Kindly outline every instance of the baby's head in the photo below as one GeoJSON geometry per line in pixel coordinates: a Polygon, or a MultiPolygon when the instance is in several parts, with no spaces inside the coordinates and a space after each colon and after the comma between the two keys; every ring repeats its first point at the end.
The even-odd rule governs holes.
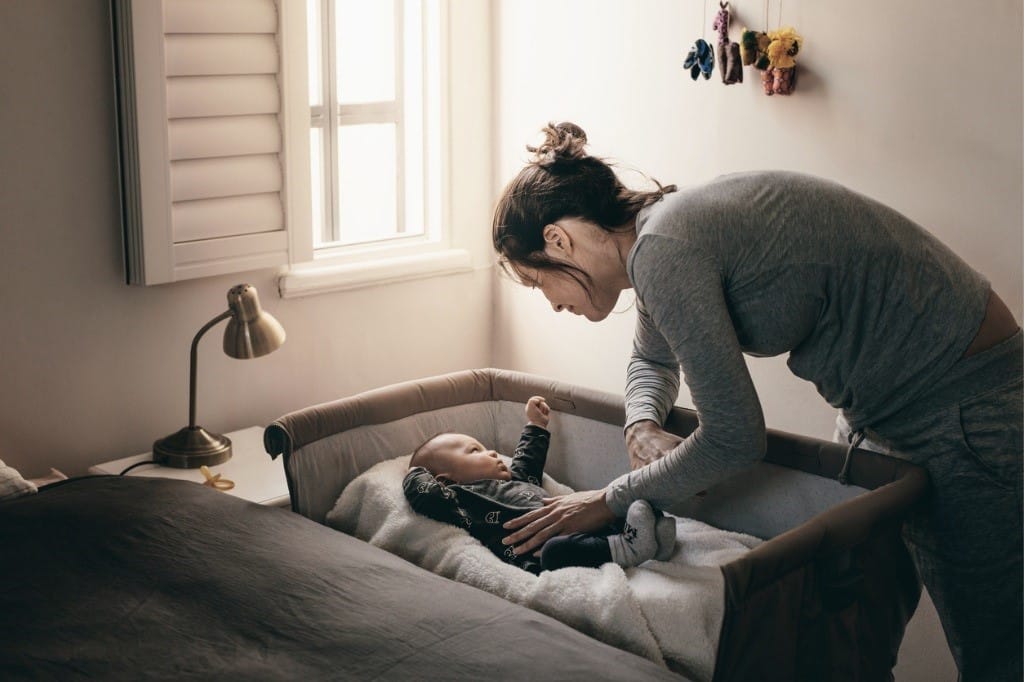
{"type": "Polygon", "coordinates": [[[456,483],[465,483],[482,479],[511,480],[511,473],[497,452],[486,448],[475,439],[468,435],[455,433],[441,433],[427,440],[415,450],[409,464],[410,468],[419,466],[424,468],[437,478],[449,480],[456,483]]]}

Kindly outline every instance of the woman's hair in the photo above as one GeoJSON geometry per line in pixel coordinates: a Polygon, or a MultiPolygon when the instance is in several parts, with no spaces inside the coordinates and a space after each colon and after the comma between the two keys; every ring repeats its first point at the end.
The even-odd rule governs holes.
{"type": "Polygon", "coordinates": [[[515,280],[530,285],[520,267],[549,271],[558,271],[574,278],[590,295],[589,276],[578,268],[545,256],[543,231],[546,226],[564,218],[575,217],[594,223],[608,232],[616,232],[628,225],[641,209],[661,199],[665,194],[676,190],[675,185],[664,186],[652,179],[658,190],[642,191],[629,189],[619,180],[608,162],[586,153],[587,135],[574,123],[565,122],[556,124],[549,123],[543,130],[546,139],[537,147],[526,146],[534,157],[505,188],[496,205],[492,228],[492,239],[502,269],[515,280]]]}

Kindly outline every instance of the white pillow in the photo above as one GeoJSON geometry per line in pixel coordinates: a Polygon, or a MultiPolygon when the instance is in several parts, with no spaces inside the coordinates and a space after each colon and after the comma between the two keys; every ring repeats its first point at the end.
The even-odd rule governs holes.
{"type": "Polygon", "coordinates": [[[24,479],[17,470],[4,464],[0,459],[0,500],[17,497],[27,494],[36,493],[38,489],[36,485],[31,482],[24,479]]]}

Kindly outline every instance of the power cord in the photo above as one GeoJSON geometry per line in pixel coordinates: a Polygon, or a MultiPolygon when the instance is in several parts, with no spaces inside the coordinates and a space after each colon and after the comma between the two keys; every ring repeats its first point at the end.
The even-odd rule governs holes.
{"type": "Polygon", "coordinates": [[[149,464],[155,464],[155,460],[149,460],[136,463],[127,467],[118,474],[120,476],[124,476],[128,472],[137,467],[149,464]]]}

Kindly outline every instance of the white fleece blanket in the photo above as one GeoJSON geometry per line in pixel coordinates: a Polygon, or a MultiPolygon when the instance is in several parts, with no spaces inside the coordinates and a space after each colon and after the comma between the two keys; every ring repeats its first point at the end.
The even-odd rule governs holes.
{"type": "MultiPolygon", "coordinates": [[[[408,466],[408,454],[373,466],[350,483],[326,518],[328,525],[373,544],[447,578],[466,583],[551,616],[599,640],[654,660],[693,680],[704,681],[712,678],[724,605],[724,581],[718,566],[733,560],[761,542],[756,538],[738,533],[723,531],[693,519],[677,518],[677,547],[669,562],[650,561],[637,568],[624,569],[613,563],[597,568],[566,568],[535,575],[503,562],[464,530],[415,513],[403,495],[402,482],[408,466]]],[[[572,491],[545,475],[542,486],[553,495],[572,491]]]]}

